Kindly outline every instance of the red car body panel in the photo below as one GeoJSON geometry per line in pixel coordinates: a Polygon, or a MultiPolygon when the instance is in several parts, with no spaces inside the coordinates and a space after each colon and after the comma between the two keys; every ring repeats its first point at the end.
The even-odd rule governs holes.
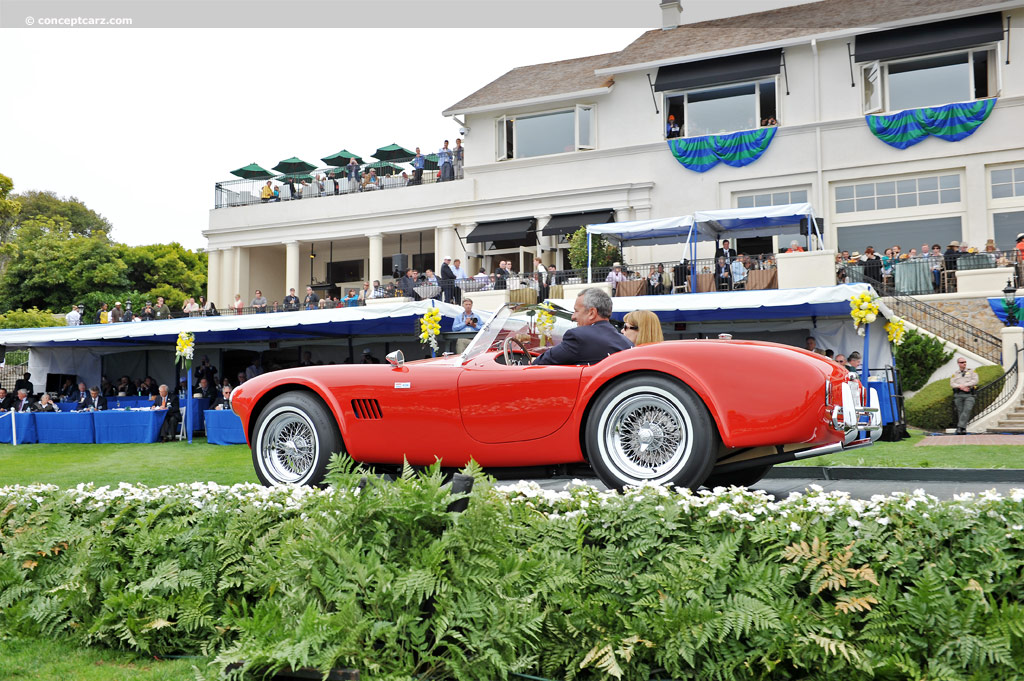
{"type": "Polygon", "coordinates": [[[723,444],[729,449],[802,443],[813,446],[843,441],[843,433],[832,428],[826,406],[826,384],[831,382],[835,402],[847,370],[820,356],[787,346],[753,341],[694,340],[662,342],[621,351],[593,366],[507,366],[495,360],[501,353],[484,353],[463,364],[460,356],[410,362],[403,365],[343,365],[299,368],[268,373],[245,382],[233,393],[232,404],[251,443],[252,429],[260,409],[275,395],[290,389],[311,390],[321,397],[335,416],[348,454],[361,462],[427,465],[440,458],[446,466],[463,466],[472,458],[485,467],[517,467],[579,462],[585,459],[580,442],[588,406],[599,392],[622,375],[645,371],[668,375],[688,385],[703,400],[718,427],[723,444]]]}

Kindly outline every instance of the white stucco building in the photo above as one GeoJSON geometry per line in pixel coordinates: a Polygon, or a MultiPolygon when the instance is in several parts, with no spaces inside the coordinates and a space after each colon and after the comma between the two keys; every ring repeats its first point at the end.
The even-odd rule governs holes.
{"type": "MultiPolygon", "coordinates": [[[[279,300],[290,286],[302,291],[309,282],[347,285],[365,279],[387,279],[392,254],[406,253],[414,266],[438,268],[444,255],[462,258],[471,274],[505,254],[517,264],[535,254],[563,269],[568,267],[560,235],[580,221],[623,221],[688,214],[696,210],[809,201],[824,220],[824,247],[855,250],[901,244],[904,250],[958,239],[980,248],[992,237],[1001,249],[1011,249],[1024,219],[1024,1],[826,0],[820,2],[682,26],[678,2],[661,3],[666,28],[649,31],[619,52],[517,68],[445,110],[467,130],[465,179],[383,191],[213,209],[208,227],[209,297],[223,307],[238,293],[247,301],[256,288],[279,300]],[[992,111],[972,135],[953,142],[932,136],[902,150],[884,142],[870,130],[864,115],[994,99],[992,111]],[[705,172],[692,171],[676,160],[666,136],[670,114],[685,138],[767,128],[778,122],[774,137],[759,159],[737,168],[722,162],[705,172]]],[[[631,263],[677,262],[683,246],[628,250],[631,263]]],[[[771,243],[740,243],[741,251],[776,250],[782,237],[771,243]]]]}

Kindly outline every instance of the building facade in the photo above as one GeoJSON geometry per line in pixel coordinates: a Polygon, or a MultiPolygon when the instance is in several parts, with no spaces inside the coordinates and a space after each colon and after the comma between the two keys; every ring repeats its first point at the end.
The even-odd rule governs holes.
{"type": "MultiPolygon", "coordinates": [[[[393,254],[407,254],[410,266],[438,268],[444,255],[463,259],[471,275],[503,258],[526,270],[533,256],[567,269],[565,235],[585,222],[624,221],[689,214],[697,210],[810,202],[824,222],[824,248],[854,251],[900,244],[905,252],[932,243],[966,242],[980,249],[992,238],[1000,249],[1012,249],[1024,222],[1024,1],[953,0],[939,4],[916,0],[826,0],[817,3],[681,26],[678,2],[662,2],[666,28],[649,31],[619,52],[515,69],[445,110],[465,129],[466,159],[464,180],[298,201],[219,208],[211,211],[209,227],[209,296],[221,306],[260,287],[272,299],[310,283],[343,285],[390,276],[393,254]]],[[[630,263],[678,262],[684,246],[627,249],[630,263]]],[[[789,243],[785,236],[740,243],[740,250],[769,252],[789,243]]]]}

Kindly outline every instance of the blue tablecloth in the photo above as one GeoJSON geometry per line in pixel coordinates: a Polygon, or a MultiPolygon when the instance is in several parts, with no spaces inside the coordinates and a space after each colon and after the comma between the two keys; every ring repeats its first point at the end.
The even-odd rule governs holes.
{"type": "Polygon", "coordinates": [[[19,413],[3,412],[0,416],[0,443],[11,444],[13,437],[12,426],[17,428],[17,444],[37,443],[37,436],[34,417],[33,419],[34,414],[30,412],[19,413]],[[16,418],[16,422],[11,421],[16,418]]]}
{"type": "Polygon", "coordinates": [[[129,411],[104,411],[92,413],[95,425],[95,443],[149,443],[156,442],[161,427],[167,415],[167,410],[159,410],[142,409],[129,411]]]}
{"type": "Polygon", "coordinates": [[[210,398],[197,398],[193,397],[186,401],[184,400],[181,401],[182,405],[193,410],[194,418],[192,426],[193,432],[205,430],[204,412],[210,404],[210,398]]]}
{"type": "Polygon", "coordinates": [[[231,410],[206,410],[205,415],[206,435],[208,444],[222,445],[247,444],[240,418],[231,410]]]}
{"type": "Polygon", "coordinates": [[[107,397],[108,409],[124,409],[129,408],[135,410],[135,409],[148,408],[152,406],[152,398],[148,396],[144,397],[136,396],[127,396],[123,397],[107,397]]]}
{"type": "Polygon", "coordinates": [[[77,407],[77,402],[60,402],[56,405],[60,412],[66,413],[75,411],[77,407]]]}
{"type": "Polygon", "coordinates": [[[884,381],[869,381],[869,388],[877,393],[878,403],[870,406],[876,406],[880,408],[881,423],[884,425],[894,423],[896,418],[896,405],[895,405],[893,385],[884,381]]]}
{"type": "Polygon", "coordinates": [[[94,421],[92,412],[68,413],[59,413],[39,412],[34,414],[34,419],[38,443],[94,443],[94,421]]]}

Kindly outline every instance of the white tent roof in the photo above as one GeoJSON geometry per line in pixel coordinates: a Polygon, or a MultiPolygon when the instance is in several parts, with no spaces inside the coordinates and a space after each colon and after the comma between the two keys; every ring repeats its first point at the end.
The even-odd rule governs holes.
{"type": "Polygon", "coordinates": [[[658,219],[594,225],[587,225],[588,234],[598,234],[621,242],[630,241],[642,241],[645,243],[636,245],[657,245],[663,243],[678,243],[682,240],[677,237],[689,235],[694,223],[693,216],[683,216],[658,219]]]}
{"type": "Polygon", "coordinates": [[[693,218],[697,225],[697,232],[706,238],[715,239],[723,237],[742,238],[763,235],[766,228],[794,226],[805,219],[813,225],[814,219],[813,209],[810,203],[797,203],[773,206],[755,207],[702,211],[695,211],[693,218]]]}

